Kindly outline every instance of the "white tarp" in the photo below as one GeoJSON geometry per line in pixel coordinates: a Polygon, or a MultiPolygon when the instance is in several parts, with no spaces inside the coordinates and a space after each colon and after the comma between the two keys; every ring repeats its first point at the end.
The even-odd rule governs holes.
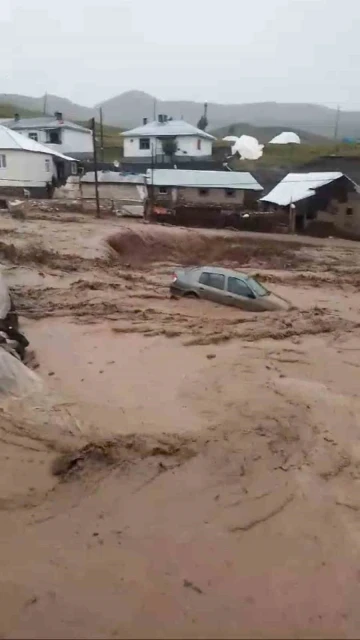
{"type": "Polygon", "coordinates": [[[0,399],[11,397],[16,397],[20,398],[40,392],[43,386],[41,379],[18,359],[4,349],[0,347],[0,399]]]}
{"type": "Polygon", "coordinates": [[[301,142],[300,138],[296,133],[292,132],[283,132],[271,139],[269,143],[270,144],[301,144],[301,142]]]}
{"type": "Polygon", "coordinates": [[[263,155],[263,151],[264,145],[261,145],[257,139],[251,136],[242,135],[235,141],[232,147],[232,154],[234,155],[238,152],[242,160],[257,160],[263,155]]]}
{"type": "Polygon", "coordinates": [[[0,272],[0,319],[4,319],[9,312],[11,307],[11,303],[9,291],[4,275],[0,272]]]}

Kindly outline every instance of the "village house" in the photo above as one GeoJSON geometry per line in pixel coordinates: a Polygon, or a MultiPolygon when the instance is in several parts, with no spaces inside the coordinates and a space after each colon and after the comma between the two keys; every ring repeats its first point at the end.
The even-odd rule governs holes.
{"type": "Polygon", "coordinates": [[[44,116],[36,118],[21,118],[19,114],[15,114],[14,119],[10,119],[2,120],[2,124],[15,131],[60,153],[79,159],[92,157],[93,153],[93,149],[92,134],[91,130],[69,121],[63,119],[62,113],[56,112],[54,116],[44,116]]]}
{"type": "Polygon", "coordinates": [[[263,190],[261,186],[249,172],[216,171],[204,171],[173,169],[148,169],[146,176],[148,191],[148,200],[147,215],[152,218],[163,215],[173,216],[176,223],[191,224],[197,221],[211,226],[220,224],[220,219],[255,208],[259,194],[263,190]]]}
{"type": "Polygon", "coordinates": [[[149,163],[166,161],[172,158],[179,162],[189,159],[209,159],[212,155],[212,146],[215,139],[212,135],[182,120],[173,120],[164,115],[159,115],[156,121],[149,122],[144,118],[142,126],[126,131],[121,134],[124,140],[124,158],[133,161],[137,160],[142,161],[148,159],[149,163]],[[168,149],[171,143],[172,149],[168,149]]]}
{"type": "Polygon", "coordinates": [[[77,163],[74,159],[57,152],[0,124],[0,195],[15,195],[24,196],[24,189],[34,197],[51,197],[54,187],[66,179],[77,163]]]}
{"type": "Polygon", "coordinates": [[[267,207],[289,209],[289,224],[293,230],[318,232],[329,235],[338,234],[351,237],[360,237],[360,189],[348,176],[340,172],[310,172],[308,173],[290,173],[266,195],[261,198],[261,202],[267,207]]]}

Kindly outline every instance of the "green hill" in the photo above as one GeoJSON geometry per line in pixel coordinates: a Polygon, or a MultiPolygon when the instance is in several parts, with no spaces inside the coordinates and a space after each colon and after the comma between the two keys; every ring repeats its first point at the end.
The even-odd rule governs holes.
{"type": "MultiPolygon", "coordinates": [[[[237,136],[246,135],[252,136],[258,139],[260,143],[265,144],[267,143],[277,135],[287,129],[283,126],[257,126],[247,123],[242,122],[218,128],[210,132],[216,137],[221,139],[229,135],[237,136]]],[[[299,129],[290,129],[299,136],[302,143],[319,144],[329,142],[328,138],[299,129]]]]}
{"type": "MultiPolygon", "coordinates": [[[[13,118],[15,113],[20,110],[12,104],[8,103],[3,103],[5,104],[0,104],[0,118],[13,118]]],[[[21,111],[21,116],[26,118],[37,117],[41,116],[43,114],[40,112],[27,110],[22,108],[21,111]]]]}

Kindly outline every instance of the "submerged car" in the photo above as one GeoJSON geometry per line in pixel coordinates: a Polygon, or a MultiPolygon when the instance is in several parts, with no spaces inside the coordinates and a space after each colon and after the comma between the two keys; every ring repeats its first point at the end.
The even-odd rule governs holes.
{"type": "Polygon", "coordinates": [[[194,297],[207,299],[222,304],[234,306],[250,311],[264,311],[284,309],[289,308],[290,304],[282,298],[270,292],[254,278],[238,271],[216,267],[208,266],[204,267],[192,267],[178,270],[174,273],[173,280],[170,286],[170,292],[173,297],[194,297]]]}

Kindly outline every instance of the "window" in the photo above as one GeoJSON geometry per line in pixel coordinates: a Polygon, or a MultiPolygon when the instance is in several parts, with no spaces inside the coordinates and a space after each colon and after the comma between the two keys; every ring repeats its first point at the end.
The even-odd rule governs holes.
{"type": "Polygon", "coordinates": [[[72,162],[71,165],[71,174],[73,175],[77,175],[78,173],[78,167],[76,162],[72,162]]]}
{"type": "Polygon", "coordinates": [[[159,187],[159,194],[166,195],[168,193],[168,189],[165,187],[159,187]]]}
{"type": "Polygon", "coordinates": [[[223,290],[225,283],[225,276],[221,274],[211,273],[207,272],[203,272],[200,276],[199,283],[216,289],[223,290]]]}
{"type": "Polygon", "coordinates": [[[46,131],[46,142],[50,144],[61,144],[61,133],[60,129],[50,129],[46,131]]]}
{"type": "Polygon", "coordinates": [[[251,290],[247,284],[244,281],[234,277],[229,277],[228,279],[227,290],[231,293],[241,296],[246,297],[253,297],[251,290]]]}
{"type": "Polygon", "coordinates": [[[198,139],[197,142],[197,150],[199,150],[200,152],[201,148],[201,139],[198,139]]]}
{"type": "Polygon", "coordinates": [[[259,283],[256,279],[249,277],[248,279],[247,277],[247,282],[258,298],[259,297],[263,297],[269,295],[269,291],[259,283]]]}
{"type": "Polygon", "coordinates": [[[209,193],[209,189],[204,188],[200,188],[198,191],[200,196],[204,196],[203,197],[208,195],[209,193]]]}
{"type": "Polygon", "coordinates": [[[35,141],[38,141],[38,134],[35,132],[30,132],[28,135],[29,138],[35,141]]]}
{"type": "Polygon", "coordinates": [[[225,193],[226,197],[235,197],[235,190],[233,189],[225,189],[225,193]]]}
{"type": "Polygon", "coordinates": [[[346,210],[346,215],[348,216],[352,216],[353,214],[353,208],[351,207],[347,207],[346,210]]]}
{"type": "Polygon", "coordinates": [[[0,154],[0,168],[5,168],[7,167],[6,156],[5,154],[0,154]]]}
{"type": "Polygon", "coordinates": [[[45,171],[50,173],[51,169],[50,159],[45,159],[45,171]]]}
{"type": "Polygon", "coordinates": [[[150,150],[150,139],[148,138],[140,138],[139,141],[139,149],[142,150],[150,150]]]}

